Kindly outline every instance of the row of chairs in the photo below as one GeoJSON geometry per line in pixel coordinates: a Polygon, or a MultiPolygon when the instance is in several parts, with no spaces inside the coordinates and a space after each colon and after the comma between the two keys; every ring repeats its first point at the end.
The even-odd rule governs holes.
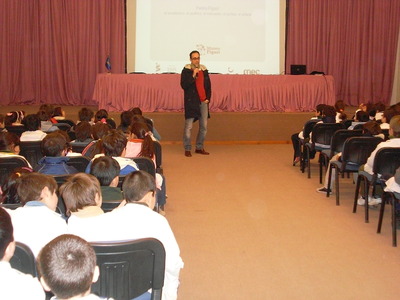
{"type": "MultiPolygon", "coordinates": [[[[334,169],[335,171],[335,183],[336,205],[340,205],[339,178],[347,174],[359,172],[360,167],[365,164],[368,158],[382,139],[374,137],[367,137],[361,136],[362,131],[357,129],[353,130],[344,129],[344,125],[339,123],[333,124],[317,123],[319,120],[309,120],[304,127],[304,136],[306,138],[302,144],[302,152],[300,168],[303,173],[308,169],[308,178],[311,178],[311,173],[310,162],[311,158],[310,154],[314,151],[319,153],[319,159],[320,183],[322,183],[323,165],[326,171],[330,160],[334,155],[340,152],[342,153],[340,160],[331,162],[329,170],[328,185],[326,196],[329,197],[332,190],[331,183],[334,169]]],[[[373,175],[366,172],[360,172],[356,184],[353,207],[353,213],[357,212],[357,201],[359,197],[361,183],[363,183],[364,190],[362,195],[364,199],[368,199],[369,190],[372,186],[372,195],[375,195],[375,190],[378,185],[383,189],[385,185],[385,180],[393,176],[397,168],[400,167],[400,148],[381,148],[375,157],[373,175]]],[[[397,246],[396,228],[397,204],[400,198],[394,193],[385,193],[382,198],[382,202],[380,211],[377,232],[380,233],[386,202],[392,203],[392,242],[393,246],[397,246]]],[[[369,208],[368,201],[365,201],[365,222],[369,223],[369,208]]]]}
{"type": "MultiPolygon", "coordinates": [[[[152,238],[145,238],[136,240],[120,242],[113,242],[91,243],[95,251],[100,272],[100,276],[97,282],[92,285],[92,292],[102,297],[126,300],[135,298],[152,288],[151,299],[160,300],[164,283],[165,263],[165,248],[159,240],[152,238]]],[[[36,266],[35,258],[30,248],[23,243],[17,242],[15,252],[10,262],[12,267],[24,273],[29,274],[35,277],[38,276],[36,266]]]]}

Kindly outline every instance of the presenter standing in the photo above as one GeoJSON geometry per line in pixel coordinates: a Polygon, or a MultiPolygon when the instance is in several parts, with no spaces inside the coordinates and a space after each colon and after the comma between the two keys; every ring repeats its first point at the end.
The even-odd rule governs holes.
{"type": "Polygon", "coordinates": [[[191,157],[191,130],[194,122],[199,120],[199,129],[196,140],[196,146],[195,153],[206,155],[210,154],[204,150],[204,142],[207,131],[207,123],[209,116],[209,108],[208,108],[211,96],[211,83],[207,68],[203,65],[200,64],[200,54],[197,50],[190,53],[190,64],[185,65],[181,74],[181,86],[184,91],[185,126],[183,137],[183,141],[186,157],[191,157]]]}

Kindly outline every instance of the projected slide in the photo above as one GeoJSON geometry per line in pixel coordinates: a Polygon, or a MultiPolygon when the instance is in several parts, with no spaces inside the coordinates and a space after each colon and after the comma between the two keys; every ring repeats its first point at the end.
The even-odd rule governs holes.
{"type": "Polygon", "coordinates": [[[207,66],[210,72],[228,74],[279,74],[279,0],[253,0],[249,1],[237,0],[204,0],[200,1],[186,0],[137,0],[136,15],[136,43],[135,72],[156,73],[171,72],[180,73],[184,65],[189,62],[189,51],[198,50],[201,55],[201,63],[207,66]]]}

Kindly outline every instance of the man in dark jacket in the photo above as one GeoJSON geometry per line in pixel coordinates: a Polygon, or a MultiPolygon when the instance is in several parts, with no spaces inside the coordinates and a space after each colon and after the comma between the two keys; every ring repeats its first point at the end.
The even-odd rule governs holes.
{"type": "Polygon", "coordinates": [[[196,140],[196,148],[195,153],[206,155],[210,154],[204,150],[204,142],[207,130],[207,121],[209,117],[209,111],[208,107],[211,96],[211,84],[207,68],[203,65],[200,64],[200,54],[197,50],[190,53],[190,59],[191,63],[186,65],[183,69],[181,75],[181,86],[184,90],[185,125],[183,138],[183,142],[185,150],[185,156],[191,157],[191,130],[194,122],[199,120],[199,129],[196,140]]]}

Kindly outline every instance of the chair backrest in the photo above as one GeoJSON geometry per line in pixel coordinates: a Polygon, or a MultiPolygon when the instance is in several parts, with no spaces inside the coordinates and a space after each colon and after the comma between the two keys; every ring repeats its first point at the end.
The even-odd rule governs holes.
{"type": "MultiPolygon", "coordinates": [[[[129,158],[131,159],[138,165],[139,169],[147,172],[155,178],[155,176],[156,172],[154,163],[150,158],[144,157],[137,157],[133,158],[129,158]]],[[[120,187],[121,188],[126,175],[120,175],[119,178],[118,187],[120,187]]]]}
{"type": "Polygon", "coordinates": [[[320,119],[310,119],[312,120],[308,120],[304,125],[303,134],[304,139],[308,139],[310,137],[310,133],[311,133],[313,128],[317,123],[321,121],[320,119]]]}
{"type": "Polygon", "coordinates": [[[67,161],[67,165],[75,167],[78,171],[79,172],[85,172],[87,166],[90,162],[90,158],[89,158],[85,156],[69,156],[69,160],[67,161]]]}
{"type": "Polygon", "coordinates": [[[331,145],[331,140],[335,132],[340,129],[344,129],[344,125],[341,123],[318,123],[313,127],[312,132],[312,143],[314,144],[316,143],[324,145],[331,145]]]}
{"type": "Polygon", "coordinates": [[[362,130],[358,130],[338,129],[334,134],[331,141],[331,157],[335,154],[341,152],[342,152],[344,143],[349,137],[357,136],[361,136],[362,134],[362,130]]]}
{"type": "Polygon", "coordinates": [[[400,148],[392,148],[386,147],[388,148],[382,148],[377,151],[374,161],[373,170],[374,174],[380,174],[386,179],[392,177],[400,166],[400,148]]]}
{"type": "Polygon", "coordinates": [[[37,273],[36,266],[35,257],[30,248],[26,245],[22,243],[18,242],[16,242],[16,246],[14,254],[10,261],[12,268],[16,269],[26,274],[30,274],[34,277],[37,277],[37,273]]]}
{"type": "Polygon", "coordinates": [[[351,125],[353,121],[352,119],[347,119],[349,120],[346,120],[342,122],[343,124],[345,129],[346,129],[351,126],[351,125]]]}
{"type": "Polygon", "coordinates": [[[71,127],[72,126],[67,123],[55,123],[52,125],[58,127],[59,130],[68,131],[71,127]]]}
{"type": "Polygon", "coordinates": [[[3,184],[13,170],[20,167],[28,167],[27,161],[20,157],[16,156],[3,156],[5,157],[0,157],[0,186],[3,184]]]}
{"type": "Polygon", "coordinates": [[[31,165],[33,169],[37,166],[38,162],[43,156],[41,149],[41,145],[42,141],[22,141],[24,142],[20,142],[20,155],[24,156],[29,162],[31,165]]]}
{"type": "Polygon", "coordinates": [[[351,137],[346,140],[343,149],[341,159],[343,163],[341,168],[344,169],[348,163],[355,165],[360,165],[365,164],[367,160],[370,155],[375,149],[380,142],[384,141],[378,137],[370,137],[360,136],[358,137],[351,137]]]}
{"type": "Polygon", "coordinates": [[[385,140],[388,140],[389,138],[389,129],[382,129],[382,133],[384,134],[385,138],[385,140]]]}
{"type": "Polygon", "coordinates": [[[86,147],[88,145],[76,145],[72,143],[70,144],[73,152],[78,153],[82,153],[82,152],[86,147]]]}
{"type": "Polygon", "coordinates": [[[8,132],[10,132],[14,133],[20,137],[22,134],[22,133],[26,131],[26,130],[25,126],[17,125],[19,126],[5,126],[5,127],[8,132]]]}
{"type": "Polygon", "coordinates": [[[92,285],[92,292],[104,297],[111,297],[115,299],[124,300],[132,299],[144,293],[151,288],[152,290],[152,295],[151,299],[161,299],[162,290],[164,282],[165,266],[165,249],[161,242],[153,238],[146,238],[131,241],[119,242],[97,243],[90,243],[96,252],[97,260],[97,264],[100,269],[100,276],[98,281],[92,285]]]}
{"type": "Polygon", "coordinates": [[[109,212],[113,210],[114,209],[119,206],[122,200],[106,200],[108,201],[103,200],[102,203],[101,207],[104,212],[109,212]]]}

